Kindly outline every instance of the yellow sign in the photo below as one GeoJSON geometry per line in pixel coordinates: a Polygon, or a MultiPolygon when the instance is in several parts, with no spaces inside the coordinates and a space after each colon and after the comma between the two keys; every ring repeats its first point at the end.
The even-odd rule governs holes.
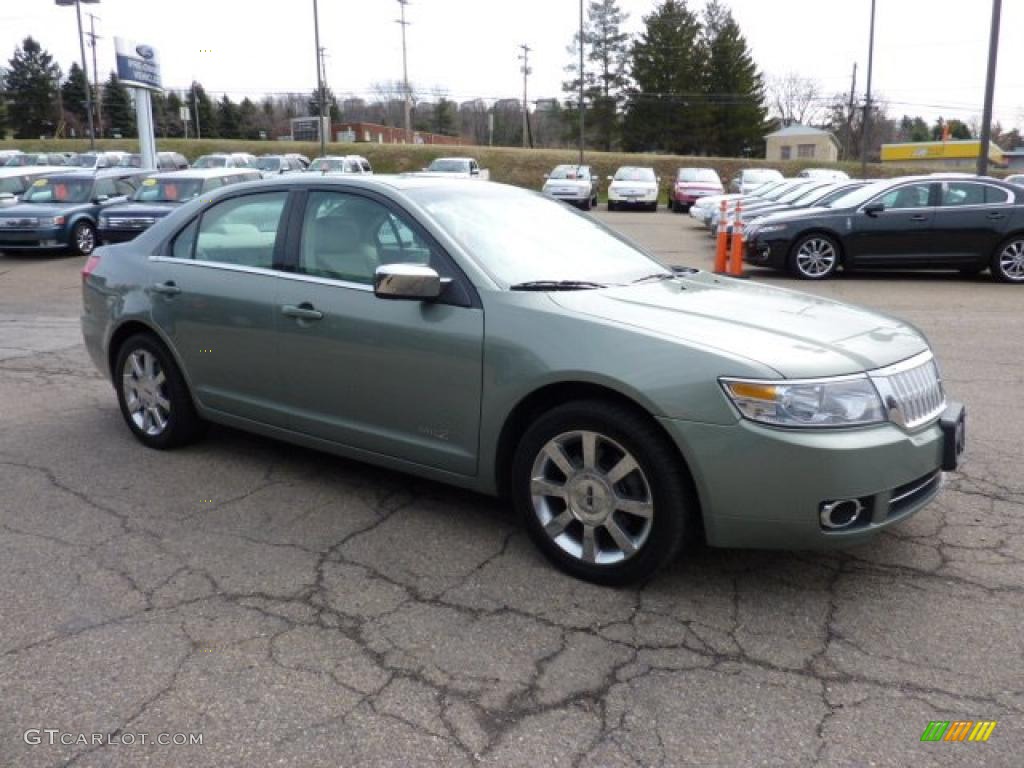
{"type": "Polygon", "coordinates": [[[48,181],[45,179],[40,178],[42,179],[37,179],[33,184],[33,186],[38,187],[42,187],[47,185],[48,181]]]}
{"type": "Polygon", "coordinates": [[[157,180],[152,178],[147,178],[142,182],[144,186],[153,186],[157,184],[157,180]]]}

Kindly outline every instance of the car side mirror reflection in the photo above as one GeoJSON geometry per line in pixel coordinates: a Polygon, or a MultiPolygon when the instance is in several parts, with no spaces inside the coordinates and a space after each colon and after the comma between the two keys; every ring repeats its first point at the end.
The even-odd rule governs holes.
{"type": "Polygon", "coordinates": [[[439,297],[444,286],[442,280],[437,271],[426,265],[409,263],[399,263],[379,266],[375,271],[374,280],[374,293],[378,298],[396,300],[412,300],[429,301],[439,297]]]}
{"type": "Polygon", "coordinates": [[[867,205],[863,209],[864,213],[869,216],[875,216],[885,210],[884,204],[880,202],[874,202],[867,205]]]}

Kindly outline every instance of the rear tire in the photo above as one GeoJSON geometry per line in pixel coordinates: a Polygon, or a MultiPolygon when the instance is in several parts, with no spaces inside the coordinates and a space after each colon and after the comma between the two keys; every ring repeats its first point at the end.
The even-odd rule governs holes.
{"type": "Polygon", "coordinates": [[[185,380],[166,347],[152,335],[141,333],[127,338],[118,350],[112,375],[122,415],[135,437],[146,446],[155,449],[169,449],[185,445],[198,439],[204,433],[206,424],[197,414],[185,380]]]}
{"type": "Polygon", "coordinates": [[[658,202],[656,201],[654,202],[649,204],[647,208],[649,212],[657,212],[658,208],[658,202]]]}
{"type": "Polygon", "coordinates": [[[511,489],[514,506],[522,516],[532,540],[553,564],[575,577],[603,585],[622,585],[649,577],[681,550],[693,512],[692,493],[674,448],[657,426],[631,408],[600,399],[566,403],[543,414],[530,425],[520,440],[512,460],[511,489]]]}
{"type": "Polygon", "coordinates": [[[990,271],[994,279],[1000,282],[1019,284],[1024,284],[1024,232],[1012,236],[998,246],[990,261],[990,271]]]}
{"type": "Polygon", "coordinates": [[[584,211],[589,211],[591,207],[591,200],[592,199],[588,198],[580,203],[580,208],[584,211]]]}

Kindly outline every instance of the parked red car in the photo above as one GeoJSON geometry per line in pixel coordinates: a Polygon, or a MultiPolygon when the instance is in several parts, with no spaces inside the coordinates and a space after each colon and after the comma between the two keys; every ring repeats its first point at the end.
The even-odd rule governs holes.
{"type": "Polygon", "coordinates": [[[680,168],[677,172],[675,181],[669,190],[668,206],[675,212],[683,212],[688,211],[691,205],[701,197],[720,194],[724,193],[724,188],[716,171],[708,168],[680,168]]]}

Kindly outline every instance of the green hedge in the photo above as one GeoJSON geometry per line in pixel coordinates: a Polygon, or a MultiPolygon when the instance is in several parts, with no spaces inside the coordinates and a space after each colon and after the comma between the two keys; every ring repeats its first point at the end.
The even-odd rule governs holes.
{"type": "MultiPolygon", "coordinates": [[[[359,154],[367,157],[377,173],[393,173],[419,170],[438,156],[469,155],[477,158],[483,167],[489,169],[491,180],[532,188],[540,188],[544,177],[556,164],[576,162],[578,155],[574,149],[531,149],[472,146],[461,147],[417,145],[328,143],[328,154],[359,154]]],[[[812,163],[796,161],[770,163],[762,159],[716,158],[630,153],[586,151],[585,161],[596,168],[601,177],[613,174],[617,167],[624,165],[653,166],[666,184],[680,167],[696,166],[714,168],[726,183],[742,168],[771,167],[790,177],[806,167],[825,167],[845,170],[852,178],[860,175],[860,163],[812,163]]],[[[313,157],[320,153],[316,142],[160,139],[158,145],[159,150],[180,152],[193,161],[201,155],[217,152],[248,152],[255,154],[297,152],[313,157]]],[[[87,151],[89,142],[83,140],[10,140],[0,142],[0,149],[17,147],[26,151],[62,150],[87,151]]],[[[888,177],[917,173],[922,171],[869,163],[867,170],[870,177],[888,177]]],[[[133,139],[104,139],[97,141],[98,148],[137,151],[139,143],[133,139]]]]}

